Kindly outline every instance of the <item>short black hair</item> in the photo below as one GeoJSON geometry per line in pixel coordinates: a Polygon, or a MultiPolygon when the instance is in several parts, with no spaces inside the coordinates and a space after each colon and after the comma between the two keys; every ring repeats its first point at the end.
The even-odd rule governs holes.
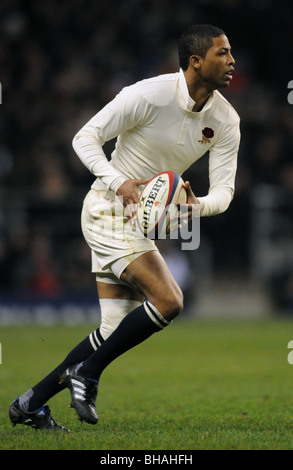
{"type": "Polygon", "coordinates": [[[190,56],[195,55],[199,55],[204,58],[208,50],[213,44],[213,38],[218,36],[225,35],[225,32],[221,29],[215,26],[204,24],[198,25],[193,25],[186,29],[181,36],[178,46],[179,60],[180,67],[185,71],[188,69],[190,56]]]}

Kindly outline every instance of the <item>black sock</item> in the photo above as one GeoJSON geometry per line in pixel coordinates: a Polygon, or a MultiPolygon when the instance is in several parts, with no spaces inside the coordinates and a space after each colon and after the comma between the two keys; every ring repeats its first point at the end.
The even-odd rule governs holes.
{"type": "Polygon", "coordinates": [[[78,370],[79,374],[93,379],[98,380],[103,370],[115,359],[122,354],[145,340],[153,334],[168,325],[169,323],[147,300],[143,304],[132,311],[123,319],[117,328],[107,340],[102,344],[100,348],[81,364],[78,370]]]}
{"type": "Polygon", "coordinates": [[[51,372],[37,384],[19,397],[19,403],[21,408],[25,411],[33,411],[39,408],[49,400],[53,396],[63,390],[64,386],[59,383],[60,377],[67,367],[77,364],[88,358],[92,354],[93,354],[104,341],[102,337],[97,329],[77,345],[67,356],[64,361],[60,364],[51,372]]]}

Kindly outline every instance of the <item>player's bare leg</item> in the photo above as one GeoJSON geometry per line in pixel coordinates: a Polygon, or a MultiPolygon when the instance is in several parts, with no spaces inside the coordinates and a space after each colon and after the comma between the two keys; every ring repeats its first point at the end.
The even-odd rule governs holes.
{"type": "Polygon", "coordinates": [[[127,283],[127,286],[102,283],[97,281],[98,294],[100,299],[105,298],[114,299],[123,298],[143,301],[145,297],[152,303],[167,320],[171,321],[182,309],[183,296],[181,291],[164,260],[158,251],[150,251],[133,261],[125,270],[121,276],[121,280],[127,283]]]}
{"type": "Polygon", "coordinates": [[[98,283],[99,298],[118,298],[122,295],[142,300],[142,296],[146,299],[143,304],[133,310],[124,318],[116,329],[106,341],[102,344],[98,350],[82,363],[75,367],[67,369],[63,376],[63,381],[70,390],[71,394],[72,405],[78,413],[80,419],[92,424],[96,424],[98,420],[95,403],[101,373],[114,359],[145,340],[153,334],[168,325],[181,311],[183,307],[183,298],[182,293],[174,279],[161,255],[155,250],[142,255],[131,263],[122,274],[121,279],[129,285],[125,286],[108,286],[102,283],[98,283]]]}
{"type": "Polygon", "coordinates": [[[111,284],[103,282],[97,282],[97,287],[99,299],[124,299],[142,301],[144,300],[144,295],[139,292],[135,289],[130,286],[126,285],[118,284],[111,284]]]}
{"type": "Polygon", "coordinates": [[[120,278],[138,292],[142,293],[146,299],[154,305],[166,320],[171,321],[183,310],[183,295],[179,287],[159,251],[150,251],[133,261],[125,270],[120,278]]]}

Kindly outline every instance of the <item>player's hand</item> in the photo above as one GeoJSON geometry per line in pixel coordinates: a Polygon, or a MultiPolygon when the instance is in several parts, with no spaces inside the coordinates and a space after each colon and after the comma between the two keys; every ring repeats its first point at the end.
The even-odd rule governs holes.
{"type": "Polygon", "coordinates": [[[199,215],[199,202],[192,190],[189,181],[186,181],[184,186],[185,186],[186,191],[187,195],[187,200],[186,204],[178,203],[177,206],[180,211],[180,217],[179,215],[180,223],[181,224],[186,224],[188,220],[191,220],[194,216],[199,215]]]}
{"type": "Polygon", "coordinates": [[[123,204],[125,208],[125,214],[133,223],[137,216],[137,206],[139,201],[138,190],[139,186],[147,184],[149,178],[147,179],[137,179],[127,180],[118,188],[117,193],[118,196],[123,198],[123,204]]]}

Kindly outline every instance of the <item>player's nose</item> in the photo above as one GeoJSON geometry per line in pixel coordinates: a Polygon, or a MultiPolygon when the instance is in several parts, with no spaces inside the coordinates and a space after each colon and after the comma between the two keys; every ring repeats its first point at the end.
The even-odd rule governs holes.
{"type": "Polygon", "coordinates": [[[235,63],[235,60],[231,53],[229,53],[228,58],[228,63],[229,65],[233,65],[234,67],[235,63]]]}

